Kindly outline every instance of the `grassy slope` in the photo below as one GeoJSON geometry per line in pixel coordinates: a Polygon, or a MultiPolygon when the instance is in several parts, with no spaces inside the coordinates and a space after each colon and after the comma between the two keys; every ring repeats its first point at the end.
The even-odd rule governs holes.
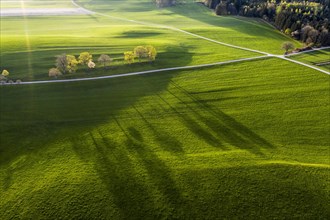
{"type": "Polygon", "coordinates": [[[14,216],[28,218],[76,218],[141,219],[178,218],[195,219],[240,218],[244,219],[267,218],[329,218],[330,214],[327,205],[329,201],[329,136],[329,76],[288,62],[275,59],[257,61],[191,71],[155,74],[117,79],[76,83],[11,87],[0,87],[1,114],[0,193],[0,211],[4,220],[14,216]]]}
{"type": "Polygon", "coordinates": [[[93,10],[107,14],[133,19],[176,27],[216,40],[240,46],[276,54],[283,54],[283,50],[281,50],[281,46],[284,41],[291,41],[298,47],[302,46],[299,42],[295,41],[272,28],[272,27],[258,19],[253,19],[230,16],[215,16],[213,12],[208,9],[204,6],[192,0],[188,0],[186,4],[163,9],[159,9],[152,5],[149,0],[143,0],[139,1],[131,0],[118,1],[114,0],[79,0],[78,3],[93,10]]]}
{"type": "MultiPolygon", "coordinates": [[[[48,70],[53,66],[55,56],[64,52],[76,55],[85,50],[89,51],[94,54],[94,60],[101,53],[111,54],[114,59],[113,68],[107,71],[100,69],[90,74],[85,68],[79,69],[78,74],[61,77],[66,78],[84,77],[115,74],[143,70],[207,63],[253,56],[257,55],[246,52],[225,47],[170,30],[150,28],[132,23],[120,21],[99,16],[77,16],[73,17],[44,17],[40,19],[36,17],[24,18],[1,18],[1,69],[8,69],[11,73],[13,80],[20,79],[24,81],[46,79],[48,70]],[[138,65],[130,66],[124,65],[122,51],[130,50],[140,44],[153,44],[158,50],[159,54],[158,61],[153,64],[138,65]],[[74,49],[75,47],[88,49],[74,49]]],[[[289,39],[274,30],[265,24],[257,20],[228,17],[216,17],[208,9],[195,3],[188,2],[187,5],[164,9],[157,9],[148,1],[134,1],[129,3],[131,9],[127,9],[127,1],[88,1],[84,6],[89,8],[121,17],[147,21],[152,17],[152,22],[174,26],[218,40],[237,45],[274,53],[281,53],[280,45],[289,39]]]]}
{"type": "Polygon", "coordinates": [[[329,65],[330,59],[330,51],[328,48],[327,50],[323,50],[306,53],[298,55],[291,57],[291,58],[296,60],[301,61],[308,64],[314,65],[317,67],[330,71],[330,63],[329,65]],[[326,62],[329,64],[325,65],[316,65],[322,63],[327,63],[326,62]]]}
{"type": "MultiPolygon", "coordinates": [[[[164,73],[109,80],[50,85],[37,85],[14,87],[0,87],[0,211],[2,219],[21,218],[112,219],[125,218],[156,219],[163,218],[210,219],[239,217],[243,219],[270,218],[329,218],[329,161],[329,77],[313,70],[276,59],[263,60],[191,71],[164,73]]],[[[33,73],[47,65],[53,59],[47,58],[61,51],[52,47],[98,46],[106,43],[115,54],[138,43],[151,42],[158,44],[166,59],[177,56],[170,62],[197,63],[208,60],[203,57],[212,47],[218,54],[215,59],[228,59],[228,55],[241,57],[242,54],[225,53],[220,47],[199,45],[189,37],[177,39],[177,35],[172,38],[167,31],[154,30],[156,35],[146,36],[151,30],[119,22],[108,23],[99,17],[87,18],[78,17],[60,25],[64,33],[57,33],[59,20],[48,19],[48,26],[38,19],[29,19],[29,37],[32,51],[29,56],[18,54],[19,60],[28,68],[28,57],[33,65],[33,73]],[[118,36],[115,41],[102,37],[107,34],[118,36]],[[170,56],[167,52],[166,44],[173,46],[170,56]],[[115,29],[116,25],[126,26],[127,30],[115,29]],[[177,55],[182,42],[187,46],[177,55]],[[34,64],[39,59],[43,60],[42,67],[34,64]],[[96,40],[89,34],[96,31],[96,40]],[[84,24],[89,26],[82,34],[84,24]]],[[[159,14],[154,21],[198,31],[196,27],[207,27],[201,31],[209,36],[217,30],[226,42],[245,45],[239,41],[256,39],[255,49],[278,52],[279,45],[286,38],[271,31],[274,41],[264,37],[267,26],[253,25],[233,18],[215,17],[201,7],[190,4],[191,9],[204,11],[204,14],[191,13],[181,7],[154,11],[153,7],[143,1],[131,1],[129,7],[121,1],[106,1],[118,11],[111,11],[119,15],[150,20],[151,14],[159,14]],[[237,39],[231,41],[230,31],[237,39]],[[182,15],[174,14],[176,9],[182,15]],[[142,7],[145,11],[138,14],[142,7]],[[124,9],[131,12],[124,14],[124,9]]],[[[3,52],[26,50],[24,32],[18,33],[14,27],[24,27],[24,23],[9,18],[6,28],[6,44],[1,44],[1,55],[16,68],[15,57],[3,52]]],[[[96,49],[95,53],[105,52],[107,48],[96,49]]],[[[99,9],[104,2],[99,1],[100,6],[90,5],[99,9]]],[[[109,12],[109,8],[104,7],[104,12],[109,12]]],[[[43,78],[36,75],[29,78],[43,78]]]]}

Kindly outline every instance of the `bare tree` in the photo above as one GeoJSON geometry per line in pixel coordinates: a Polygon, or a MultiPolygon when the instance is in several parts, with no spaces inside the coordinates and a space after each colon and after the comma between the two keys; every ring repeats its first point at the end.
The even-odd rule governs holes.
{"type": "Polygon", "coordinates": [[[286,52],[287,53],[289,52],[287,51],[294,49],[294,44],[290,42],[284,42],[282,45],[282,50],[283,48],[286,52]]]}
{"type": "Polygon", "coordinates": [[[62,75],[60,71],[56,68],[52,68],[50,69],[49,70],[49,77],[53,77],[56,78],[61,75],[62,75]]]}
{"type": "Polygon", "coordinates": [[[65,74],[67,70],[67,64],[68,66],[67,58],[66,54],[61,54],[63,55],[56,56],[56,64],[55,64],[57,68],[61,73],[65,74]]]}
{"type": "Polygon", "coordinates": [[[105,69],[106,67],[106,65],[111,63],[112,59],[110,58],[111,57],[105,54],[101,54],[99,58],[98,57],[98,62],[102,64],[105,69]]]}

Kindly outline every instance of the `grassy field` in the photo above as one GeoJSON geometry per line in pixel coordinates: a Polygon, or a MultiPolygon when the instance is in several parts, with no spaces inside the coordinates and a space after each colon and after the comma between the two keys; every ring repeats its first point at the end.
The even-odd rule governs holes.
{"type": "Polygon", "coordinates": [[[120,1],[112,0],[81,0],[76,1],[83,6],[95,11],[116,16],[175,27],[216,40],[240,46],[276,54],[283,54],[284,52],[281,48],[283,41],[291,41],[297,47],[301,47],[301,43],[297,42],[277,31],[272,27],[258,19],[253,19],[230,16],[217,16],[209,9],[193,0],[187,0],[185,4],[174,7],[159,9],[154,5],[150,4],[150,0],[143,0],[139,1],[131,0],[120,1]]]}
{"type": "Polygon", "coordinates": [[[329,201],[329,120],[329,76],[278,59],[269,59],[198,70],[139,76],[108,80],[49,85],[37,85],[1,88],[1,140],[0,171],[1,193],[0,212],[5,220],[12,217],[31,218],[62,218],[157,219],[180,218],[191,219],[242,218],[246,219],[265,218],[311,218],[327,219],[330,215],[327,205],[329,201]]]}
{"type": "MultiPolygon", "coordinates": [[[[24,81],[48,79],[48,70],[54,66],[55,56],[64,53],[77,55],[86,50],[94,54],[95,61],[101,53],[109,54],[114,58],[113,67],[109,70],[99,69],[93,72],[88,72],[85,66],[79,69],[77,74],[64,76],[61,78],[71,78],[109,75],[128,72],[216,62],[254,56],[258,54],[230,48],[213,43],[171,30],[145,26],[97,15],[78,16],[38,17],[2,17],[1,22],[1,69],[9,69],[12,79],[20,79],[24,81]],[[129,66],[123,62],[123,52],[131,50],[138,45],[150,45],[154,45],[160,53],[155,63],[136,64],[129,66]]],[[[167,9],[158,9],[148,1],[136,2],[131,2],[131,10],[123,10],[128,1],[93,1],[93,7],[89,4],[79,3],[94,10],[103,12],[107,10],[116,16],[150,22],[150,17],[156,18],[152,22],[181,28],[201,35],[232,44],[274,53],[281,53],[281,44],[289,39],[265,24],[257,20],[228,17],[216,17],[206,8],[196,3],[189,2],[184,6],[180,6],[167,9]]],[[[67,4],[69,0],[61,2],[67,4]]]]}
{"type": "MultiPolygon", "coordinates": [[[[0,215],[2,219],[229,219],[329,219],[330,163],[329,159],[330,107],[329,76],[297,64],[274,58],[265,59],[191,70],[166,72],[102,80],[68,83],[0,86],[0,215]]],[[[25,81],[47,79],[47,70],[54,64],[54,56],[65,52],[76,55],[84,51],[91,51],[95,57],[103,52],[112,55],[114,62],[109,70],[98,69],[90,73],[81,67],[75,75],[68,75],[63,78],[99,76],[150,69],[208,63],[257,56],[257,54],[222,46],[171,30],[154,28],[95,15],[79,16],[1,18],[1,67],[9,70],[13,79],[20,78],[25,81]],[[122,52],[141,44],[152,44],[159,50],[159,56],[155,63],[137,63],[124,66],[122,52]]],[[[181,6],[159,10],[148,1],[84,1],[78,3],[94,10],[119,16],[174,26],[225,42],[279,54],[281,42],[290,40],[258,20],[214,16],[209,10],[188,0],[188,8],[181,6]]],[[[322,58],[305,54],[294,58],[306,62],[319,62],[322,58]]]]}
{"type": "Polygon", "coordinates": [[[325,49],[327,50],[322,50],[306,53],[298,55],[291,57],[292,59],[296,60],[309,64],[313,65],[317,67],[325,70],[330,71],[330,49],[325,49]]]}
{"type": "Polygon", "coordinates": [[[98,16],[60,16],[58,17],[44,17],[41,19],[33,17],[29,17],[25,19],[15,18],[1,18],[1,35],[1,69],[8,69],[11,73],[12,79],[19,79],[26,81],[48,79],[48,69],[54,67],[55,61],[55,56],[65,53],[79,56],[80,52],[88,51],[94,55],[94,61],[97,61],[98,56],[103,53],[108,54],[113,58],[112,68],[108,70],[100,68],[92,72],[87,71],[87,66],[83,67],[75,74],[66,75],[61,78],[70,78],[85,77],[116,74],[144,70],[209,63],[243,58],[246,57],[261,56],[259,54],[231,48],[206,41],[201,44],[201,40],[182,33],[178,33],[171,30],[152,28],[98,16]],[[134,65],[126,65],[123,59],[125,51],[132,51],[137,45],[153,45],[158,50],[158,56],[156,61],[151,64],[147,63],[141,64],[136,62],[134,65]]]}

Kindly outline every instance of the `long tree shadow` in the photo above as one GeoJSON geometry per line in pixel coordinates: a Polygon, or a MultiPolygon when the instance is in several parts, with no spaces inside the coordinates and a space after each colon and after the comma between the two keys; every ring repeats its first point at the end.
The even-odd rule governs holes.
{"type": "Polygon", "coordinates": [[[95,132],[91,132],[85,136],[85,140],[81,138],[76,138],[72,140],[72,147],[80,159],[86,162],[93,162],[95,170],[107,189],[112,199],[119,211],[119,215],[121,219],[174,219],[181,215],[186,203],[175,183],[172,176],[172,172],[168,167],[145,143],[143,135],[136,128],[125,125],[118,119],[114,117],[114,121],[123,135],[127,138],[121,143],[117,143],[108,138],[109,134],[103,133],[101,131],[95,132]],[[140,161],[139,166],[146,171],[146,175],[140,176],[136,171],[137,167],[136,160],[140,161]],[[132,158],[135,162],[132,164],[132,158]],[[93,144],[85,144],[91,142],[93,144]],[[180,207],[176,206],[180,203],[180,207]]]}
{"type": "MultiPolygon", "coordinates": [[[[199,94],[199,93],[189,92],[171,80],[171,84],[175,87],[167,90],[166,91],[185,107],[180,111],[180,106],[175,106],[169,102],[159,94],[156,94],[162,102],[166,104],[177,116],[181,117],[181,120],[184,124],[195,136],[209,144],[211,146],[219,148],[223,150],[229,150],[224,144],[224,142],[241,149],[247,150],[257,155],[263,155],[260,148],[274,148],[274,146],[258,135],[253,132],[248,128],[229,116],[225,114],[220,110],[216,111],[206,103],[195,98],[193,94],[199,94]]],[[[233,88],[210,90],[211,93],[226,92],[238,89],[242,87],[233,88]]]]}
{"type": "Polygon", "coordinates": [[[77,155],[84,161],[90,161],[94,163],[94,167],[100,179],[106,187],[116,207],[119,211],[119,215],[121,219],[140,219],[149,213],[139,212],[135,210],[141,210],[145,211],[149,209],[152,203],[148,199],[148,193],[144,185],[137,180],[133,171],[133,166],[128,156],[123,149],[117,147],[117,143],[113,142],[104,141],[104,138],[96,138],[94,134],[91,131],[88,138],[92,140],[93,145],[86,145],[86,140],[79,142],[73,141],[72,146],[77,155]],[[117,150],[110,150],[115,149],[117,150]]]}
{"type": "Polygon", "coordinates": [[[152,151],[144,143],[143,137],[138,130],[133,127],[129,127],[126,132],[127,138],[126,146],[131,148],[135,152],[136,152],[140,159],[143,163],[148,173],[148,175],[152,182],[161,193],[163,198],[165,198],[165,202],[166,206],[169,210],[170,214],[169,218],[177,218],[183,213],[182,210],[185,207],[186,203],[185,199],[183,198],[172,177],[172,172],[162,160],[152,151]],[[177,204],[182,204],[178,208],[177,204]]]}
{"type": "Polygon", "coordinates": [[[150,123],[144,115],[140,112],[136,106],[133,106],[133,107],[140,117],[145,123],[146,125],[153,134],[160,146],[163,150],[168,151],[176,155],[184,153],[183,146],[181,142],[176,138],[164,130],[163,129],[161,130],[155,126],[150,123]]]}
{"type": "MultiPolygon", "coordinates": [[[[222,146],[221,142],[226,142],[235,147],[246,150],[257,155],[264,155],[261,151],[262,148],[267,149],[276,148],[273,145],[263,138],[252,131],[248,128],[220,110],[220,109],[213,107],[204,102],[201,102],[190,93],[176,83],[172,81],[170,85],[174,85],[174,88],[169,89],[166,91],[181,103],[185,105],[185,108],[189,110],[189,112],[182,114],[178,113],[185,125],[197,136],[201,138],[212,146],[222,147],[225,151],[226,148],[222,146]],[[204,124],[208,129],[204,129],[200,124],[204,124]],[[195,122],[190,115],[197,119],[195,122]]],[[[175,111],[179,112],[164,99],[161,96],[160,98],[175,111]]]]}
{"type": "MultiPolygon", "coordinates": [[[[90,130],[90,128],[109,122],[117,113],[121,111],[121,117],[129,117],[122,110],[130,107],[142,97],[154,94],[163,91],[167,86],[171,78],[178,73],[166,73],[155,76],[149,75],[127,77],[93,81],[64,83],[23,85],[21,86],[8,86],[0,88],[0,102],[1,106],[0,113],[0,166],[5,169],[13,161],[21,155],[27,155],[29,160],[29,155],[33,156],[46,149],[54,143],[62,139],[66,140],[90,130]],[[157,86],[149,86],[155,83],[157,86]]],[[[172,142],[168,142],[167,150],[180,152],[183,148],[178,141],[172,139],[172,142]]],[[[189,48],[180,48],[181,53],[185,53],[185,59],[181,61],[181,65],[185,65],[191,62],[193,54],[189,53],[189,48]]],[[[161,135],[159,131],[154,130],[160,144],[165,150],[165,140],[169,136],[166,134],[161,135]]],[[[172,54],[174,50],[170,45],[167,52],[172,54]]],[[[9,180],[7,185],[10,186],[9,180]]]]}

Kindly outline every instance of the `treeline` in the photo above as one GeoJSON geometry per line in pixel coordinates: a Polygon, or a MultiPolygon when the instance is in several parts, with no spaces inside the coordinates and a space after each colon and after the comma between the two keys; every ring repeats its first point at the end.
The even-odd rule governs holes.
{"type": "Polygon", "coordinates": [[[204,0],[205,5],[215,10],[216,14],[221,15],[239,15],[249,17],[259,17],[274,25],[278,29],[284,33],[291,36],[296,39],[300,40],[310,46],[330,46],[330,24],[329,20],[330,16],[330,12],[329,8],[330,0],[322,0],[306,1],[294,0],[296,1],[286,0],[279,1],[273,0],[204,0]]]}
{"type": "MultiPolygon", "coordinates": [[[[50,69],[49,69],[48,73],[49,77],[53,77],[56,78],[64,74],[75,73],[77,70],[79,65],[88,67],[89,70],[97,68],[97,64],[93,60],[93,55],[88,52],[82,52],[77,59],[75,55],[70,55],[64,54],[56,56],[55,67],[50,69]]],[[[128,51],[124,52],[124,61],[128,64],[134,63],[135,58],[138,58],[139,62],[148,60],[150,62],[155,61],[157,54],[156,48],[150,45],[146,46],[139,46],[135,47],[132,51],[128,51]]],[[[101,54],[97,59],[98,64],[105,69],[110,65],[113,60],[109,55],[105,54],[101,54]]]]}

